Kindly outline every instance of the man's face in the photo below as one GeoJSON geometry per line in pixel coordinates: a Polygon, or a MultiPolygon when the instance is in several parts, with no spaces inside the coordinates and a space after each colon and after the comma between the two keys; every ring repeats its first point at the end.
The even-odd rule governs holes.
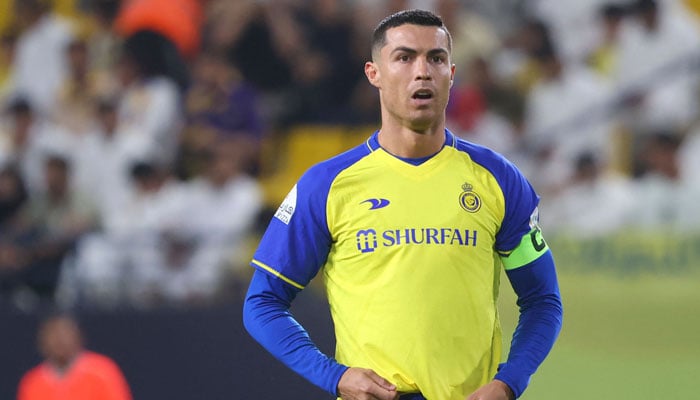
{"type": "Polygon", "coordinates": [[[72,320],[63,317],[59,317],[46,322],[39,334],[39,343],[42,354],[53,363],[62,366],[66,364],[81,350],[82,346],[80,331],[77,326],[72,320]]]}
{"type": "Polygon", "coordinates": [[[418,132],[424,131],[435,124],[444,121],[444,115],[454,75],[454,67],[451,63],[448,47],[448,37],[444,30],[437,27],[406,24],[398,27],[390,28],[386,33],[386,43],[374,60],[365,64],[365,71],[370,83],[380,90],[383,120],[389,118],[403,126],[418,132]]]}

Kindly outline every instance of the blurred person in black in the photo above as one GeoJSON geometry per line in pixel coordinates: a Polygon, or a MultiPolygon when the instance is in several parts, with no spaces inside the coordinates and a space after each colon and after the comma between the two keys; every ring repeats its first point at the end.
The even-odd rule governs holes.
{"type": "Polygon", "coordinates": [[[27,98],[21,97],[15,97],[6,109],[4,124],[0,124],[0,164],[12,163],[17,166],[28,191],[32,194],[44,191],[43,163],[46,152],[55,149],[71,149],[73,144],[71,135],[67,131],[60,129],[56,126],[49,123],[37,112],[27,98]]]}
{"type": "Polygon", "coordinates": [[[227,52],[229,58],[241,72],[244,78],[265,92],[274,92],[286,88],[291,82],[291,57],[301,43],[301,34],[298,26],[292,16],[291,6],[287,1],[274,3],[251,0],[241,0],[234,2],[223,0],[211,0],[207,8],[207,21],[205,29],[205,42],[214,50],[227,52]]]}
{"type": "Polygon", "coordinates": [[[353,93],[360,84],[364,87],[364,77],[356,66],[361,65],[365,57],[364,43],[357,43],[350,6],[338,0],[316,0],[305,3],[306,7],[300,9],[296,16],[303,31],[304,45],[301,52],[294,57],[293,72],[294,80],[290,91],[292,103],[296,108],[290,116],[290,122],[304,123],[308,122],[345,123],[352,122],[353,113],[350,103],[353,93]]]}
{"type": "Polygon", "coordinates": [[[2,33],[0,37],[0,105],[4,104],[12,89],[12,84],[11,67],[16,53],[17,33],[12,31],[2,33]]]}
{"type": "Polygon", "coordinates": [[[20,244],[30,244],[34,234],[26,224],[23,218],[23,213],[28,200],[28,195],[18,169],[13,165],[7,165],[0,170],[0,300],[11,301],[20,296],[24,278],[26,264],[26,258],[20,244]]]}
{"type": "Polygon", "coordinates": [[[257,88],[245,80],[239,70],[226,59],[225,55],[214,51],[206,51],[198,56],[193,66],[192,84],[186,94],[185,105],[187,124],[179,150],[178,176],[185,178],[192,177],[203,170],[202,154],[221,137],[236,140],[243,149],[245,157],[243,168],[247,171],[256,171],[259,161],[260,146],[266,128],[263,122],[262,111],[258,100],[260,92],[257,88]]]}
{"type": "Polygon", "coordinates": [[[178,57],[175,45],[162,35],[152,31],[139,31],[126,39],[123,45],[123,52],[117,70],[122,89],[117,111],[120,134],[129,137],[138,142],[141,152],[140,157],[144,159],[153,159],[165,166],[170,166],[174,159],[182,128],[182,93],[188,85],[189,77],[182,60],[178,57]]]}
{"type": "MultiPolygon", "coordinates": [[[[70,166],[65,158],[55,155],[46,156],[45,167],[46,190],[29,197],[20,214],[16,211],[3,225],[2,250],[1,264],[6,276],[3,280],[15,303],[21,307],[32,307],[38,303],[55,301],[54,296],[65,257],[72,251],[78,239],[96,226],[96,216],[87,202],[70,189],[70,166]]],[[[14,185],[14,199],[10,195],[10,204],[15,208],[19,207],[18,200],[22,200],[21,182],[10,169],[3,172],[8,190],[14,185]]]]}
{"type": "Polygon", "coordinates": [[[32,259],[33,255],[30,248],[38,237],[38,232],[27,223],[26,210],[29,197],[18,169],[11,164],[0,170],[0,218],[2,218],[0,225],[0,301],[9,302],[20,309],[29,310],[37,304],[38,300],[36,289],[49,295],[53,289],[50,284],[46,284],[45,276],[37,272],[32,259]]]}

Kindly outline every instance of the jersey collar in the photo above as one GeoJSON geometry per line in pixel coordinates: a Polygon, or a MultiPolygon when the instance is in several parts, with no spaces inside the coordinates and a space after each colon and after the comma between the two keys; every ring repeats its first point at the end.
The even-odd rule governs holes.
{"type": "MultiPolygon", "coordinates": [[[[378,138],[379,130],[377,130],[367,139],[366,144],[370,151],[371,152],[375,151],[381,148],[380,143],[379,145],[378,138]]],[[[445,130],[445,141],[443,147],[449,146],[450,147],[456,147],[456,143],[457,141],[453,133],[446,129],[445,130]]]]}

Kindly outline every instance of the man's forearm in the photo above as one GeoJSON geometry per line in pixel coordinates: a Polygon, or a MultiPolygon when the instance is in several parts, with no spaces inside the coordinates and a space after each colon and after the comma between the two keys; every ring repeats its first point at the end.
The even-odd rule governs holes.
{"type": "Polygon", "coordinates": [[[307,332],[294,318],[289,311],[289,307],[298,290],[260,271],[256,271],[249,288],[244,307],[244,325],[253,338],[257,340],[265,349],[291,369],[316,385],[332,394],[336,395],[338,381],[347,368],[321,352],[311,340],[307,332]]]}
{"type": "Polygon", "coordinates": [[[520,315],[517,327],[514,333],[508,358],[506,362],[500,365],[496,378],[508,384],[518,398],[528,385],[530,377],[544,360],[551,349],[561,329],[563,312],[552,254],[548,251],[539,258],[526,266],[507,271],[508,277],[518,297],[518,304],[520,308],[520,315]]]}

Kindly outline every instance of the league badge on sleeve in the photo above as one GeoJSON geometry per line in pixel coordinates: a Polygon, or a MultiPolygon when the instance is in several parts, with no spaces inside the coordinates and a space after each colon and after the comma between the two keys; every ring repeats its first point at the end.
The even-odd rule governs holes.
{"type": "Polygon", "coordinates": [[[529,222],[529,226],[532,230],[539,227],[539,212],[538,207],[536,207],[530,216],[529,222]]]}
{"type": "Polygon", "coordinates": [[[287,195],[279,207],[274,216],[276,218],[288,225],[294,213],[296,205],[297,197],[297,185],[295,185],[287,195]]]}

